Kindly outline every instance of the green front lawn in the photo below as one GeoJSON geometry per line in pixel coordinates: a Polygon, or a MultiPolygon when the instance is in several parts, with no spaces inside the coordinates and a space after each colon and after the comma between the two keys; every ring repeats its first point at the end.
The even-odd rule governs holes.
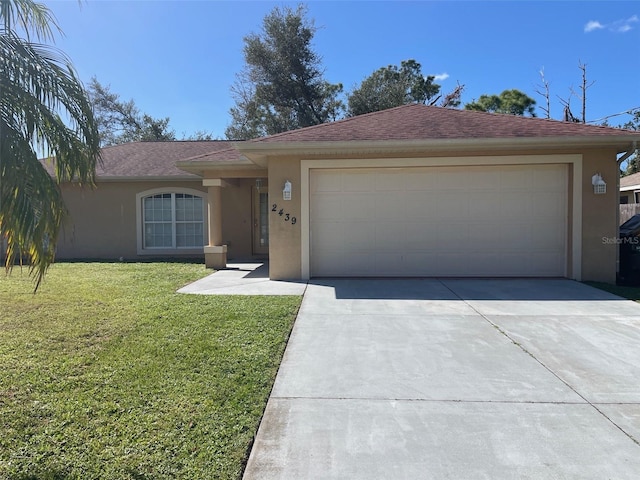
{"type": "Polygon", "coordinates": [[[0,277],[0,479],[239,479],[252,438],[256,432],[300,302],[300,297],[256,297],[179,295],[174,290],[206,274],[203,265],[166,263],[65,263],[53,265],[35,296],[31,279],[17,268],[9,277],[0,277]]]}

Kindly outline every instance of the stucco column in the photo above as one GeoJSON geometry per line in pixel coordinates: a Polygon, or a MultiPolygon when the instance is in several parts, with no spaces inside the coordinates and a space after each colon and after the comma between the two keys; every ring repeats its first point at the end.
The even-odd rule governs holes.
{"type": "Polygon", "coordinates": [[[203,179],[203,185],[208,187],[208,245],[204,247],[205,260],[205,264],[207,268],[221,269],[226,268],[227,256],[227,246],[223,245],[222,224],[222,193],[223,181],[220,179],[203,179]]]}

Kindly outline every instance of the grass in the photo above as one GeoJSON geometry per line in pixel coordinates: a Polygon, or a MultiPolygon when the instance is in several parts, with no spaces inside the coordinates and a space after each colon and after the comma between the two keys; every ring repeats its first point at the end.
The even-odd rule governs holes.
{"type": "Polygon", "coordinates": [[[599,289],[612,293],[621,297],[636,301],[640,301],[640,287],[628,286],[617,285],[613,285],[605,283],[595,282],[585,282],[586,284],[599,289]]]}
{"type": "Polygon", "coordinates": [[[77,263],[53,265],[36,295],[30,277],[16,269],[11,276],[0,278],[0,479],[239,479],[248,450],[262,415],[301,297],[261,297],[177,295],[174,290],[206,274],[202,265],[173,263],[77,263]]]}

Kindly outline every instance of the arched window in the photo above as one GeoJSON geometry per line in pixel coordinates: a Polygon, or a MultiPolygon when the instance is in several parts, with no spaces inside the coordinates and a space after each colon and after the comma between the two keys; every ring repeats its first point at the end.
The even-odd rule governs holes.
{"type": "Polygon", "coordinates": [[[169,250],[179,250],[192,251],[196,249],[199,253],[206,242],[205,237],[206,228],[204,192],[185,189],[173,191],[160,191],[156,190],[138,193],[139,229],[138,239],[139,253],[165,253],[169,250]]]}

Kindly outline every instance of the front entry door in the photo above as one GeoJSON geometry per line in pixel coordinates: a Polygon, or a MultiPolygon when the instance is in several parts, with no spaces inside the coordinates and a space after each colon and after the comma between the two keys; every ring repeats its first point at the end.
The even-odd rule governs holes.
{"type": "Polygon", "coordinates": [[[269,221],[268,198],[267,187],[253,189],[254,194],[253,209],[253,253],[256,255],[267,255],[269,251],[269,221]]]}

